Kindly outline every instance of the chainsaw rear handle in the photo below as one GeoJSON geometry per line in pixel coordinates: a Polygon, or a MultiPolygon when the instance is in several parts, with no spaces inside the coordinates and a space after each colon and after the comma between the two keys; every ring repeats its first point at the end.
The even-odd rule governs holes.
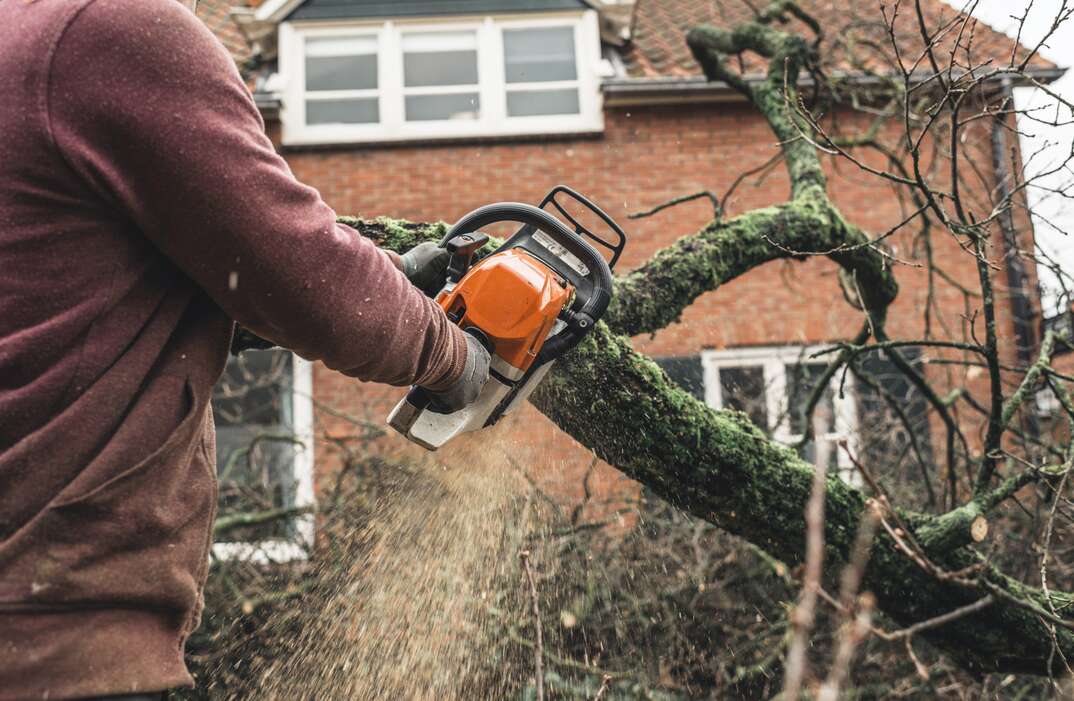
{"type": "MultiPolygon", "coordinates": [[[[608,262],[588,242],[565,226],[559,219],[539,208],[525,203],[505,202],[483,206],[464,216],[448,231],[441,243],[446,249],[455,238],[471,235],[482,228],[503,221],[511,221],[530,226],[549,235],[581,260],[591,273],[586,277],[594,288],[580,309],[571,309],[564,319],[567,329],[546,341],[537,358],[539,364],[553,360],[572,348],[588,333],[607,308],[612,296],[612,277],[608,262]]],[[[519,232],[504,243],[496,252],[515,247],[515,241],[523,232],[519,232]]]]}

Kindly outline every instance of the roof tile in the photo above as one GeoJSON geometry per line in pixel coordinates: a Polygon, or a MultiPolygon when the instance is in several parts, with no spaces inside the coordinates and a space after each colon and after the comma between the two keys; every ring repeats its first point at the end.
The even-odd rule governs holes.
{"type": "Polygon", "coordinates": [[[251,50],[234,21],[230,17],[231,8],[246,4],[235,0],[199,0],[197,8],[197,15],[224,45],[237,63],[242,66],[251,56],[251,50]]]}
{"type": "MultiPolygon", "coordinates": [[[[685,34],[693,26],[704,23],[728,28],[749,21],[755,16],[749,0],[636,0],[632,39],[623,54],[628,76],[637,78],[694,76],[702,74],[685,43],[685,34]]],[[[799,0],[800,7],[817,19],[826,32],[821,51],[828,71],[853,72],[863,66],[871,70],[882,70],[891,66],[893,56],[880,3],[855,0],[799,0]]],[[[980,22],[967,26],[963,44],[972,28],[971,47],[975,64],[988,57],[1001,66],[1010,60],[1016,41],[980,22]]],[[[904,3],[897,17],[896,36],[905,61],[911,62],[924,48],[913,7],[904,3]]],[[[956,10],[939,0],[923,0],[922,5],[930,27],[933,31],[956,16],[956,10]]],[[[757,56],[743,55],[741,67],[748,73],[764,69],[757,56]]],[[[1052,68],[1054,64],[1036,55],[1030,65],[1041,68],[1052,68]]],[[[794,19],[790,27],[809,35],[809,29],[794,19]]],[[[753,5],[763,8],[765,0],[751,0],[753,5]]],[[[889,14],[894,3],[889,1],[883,4],[889,14]]],[[[1023,47],[1018,47],[1020,58],[1029,52],[1023,47]]]]}

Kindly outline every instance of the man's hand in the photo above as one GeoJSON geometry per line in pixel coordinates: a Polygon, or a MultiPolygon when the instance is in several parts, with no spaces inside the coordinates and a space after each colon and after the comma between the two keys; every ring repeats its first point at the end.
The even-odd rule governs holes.
{"type": "Polygon", "coordinates": [[[447,389],[437,392],[431,392],[433,400],[430,408],[441,413],[448,413],[460,410],[473,403],[482,391],[489,377],[490,354],[482,344],[474,335],[467,333],[467,356],[463,372],[459,379],[447,389]]]}
{"type": "Polygon", "coordinates": [[[412,248],[400,257],[400,266],[402,271],[411,283],[418,288],[429,297],[435,296],[445,284],[446,278],[446,272],[451,256],[446,249],[433,242],[424,242],[412,248]]]}

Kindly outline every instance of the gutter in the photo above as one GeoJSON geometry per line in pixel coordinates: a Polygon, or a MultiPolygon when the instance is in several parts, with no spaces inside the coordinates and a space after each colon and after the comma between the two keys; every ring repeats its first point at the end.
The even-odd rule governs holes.
{"type": "MultiPolygon", "coordinates": [[[[605,79],[601,85],[607,106],[680,102],[712,102],[735,101],[743,98],[727,84],[721,81],[709,81],[702,75],[655,77],[638,78],[634,77],[618,77],[605,79]]],[[[831,77],[836,80],[859,87],[881,86],[887,83],[881,78],[850,73],[834,73],[831,77]]],[[[1041,83],[1050,83],[1065,75],[1067,68],[1033,68],[1026,71],[1025,75],[1041,83]]],[[[1013,87],[1032,85],[1025,77],[999,74],[988,80],[999,84],[1006,80],[1013,87]]],[[[748,84],[760,84],[767,76],[762,73],[753,73],[743,76],[748,84]]],[[[812,87],[816,81],[807,75],[799,79],[798,88],[812,87]]]]}
{"type": "Polygon", "coordinates": [[[253,95],[255,104],[265,121],[273,121],[278,119],[280,111],[282,107],[282,99],[275,93],[255,92],[253,95]]]}
{"type": "MultiPolygon", "coordinates": [[[[1018,235],[1013,218],[1012,207],[1008,207],[998,219],[1003,241],[1003,259],[1010,302],[1016,356],[1020,366],[1027,367],[1033,365],[1038,345],[1037,329],[1043,330],[1043,318],[1039,319],[1030,297],[1030,281],[1018,244],[1018,235]],[[1041,324],[1038,328],[1035,321],[1041,324]]],[[[1010,200],[1012,196],[1012,175],[1010,171],[1008,157],[1010,150],[1007,131],[1003,122],[1006,116],[998,116],[993,123],[991,133],[992,156],[996,182],[996,190],[1001,202],[1010,200]]],[[[1032,438],[1039,438],[1041,432],[1037,417],[1034,413],[1028,412],[1022,415],[1023,431],[1032,438]]],[[[1000,95],[1013,106],[1013,81],[1008,77],[1003,77],[1000,87],[1000,95]]],[[[1027,212],[1030,232],[1032,236],[1032,216],[1027,212]]]]}
{"type": "MultiPolygon", "coordinates": [[[[1013,329],[1019,363],[1026,367],[1032,365],[1037,342],[1033,321],[1036,316],[1028,293],[1029,277],[1019,253],[1018,236],[1010,207],[998,219],[1003,238],[1005,271],[1011,300],[1013,329]]],[[[1007,157],[1010,151],[1006,130],[1002,121],[1004,117],[998,117],[993,124],[991,132],[992,157],[996,180],[996,188],[1001,202],[1010,199],[1012,178],[1007,157]]],[[[1013,81],[1006,78],[1001,83],[1000,94],[1004,100],[1009,100],[1013,107],[1013,81]]]]}
{"type": "MultiPolygon", "coordinates": [[[[606,107],[667,104],[735,102],[744,99],[739,93],[722,81],[709,81],[703,76],[680,76],[645,78],[620,77],[605,78],[601,85],[606,107]]],[[[277,118],[281,102],[277,93],[255,91],[254,96],[257,105],[266,119],[277,118]]],[[[1026,72],[1031,78],[1043,83],[1050,83],[1067,73],[1065,68],[1033,69],[1026,72]]],[[[882,85],[883,81],[875,77],[867,77],[848,73],[832,77],[863,87],[882,85]]],[[[757,73],[744,76],[748,83],[755,84],[764,80],[764,74],[757,73]]],[[[805,76],[799,83],[799,87],[811,87],[814,82],[810,76],[805,76]]],[[[1017,83],[1012,82],[1012,87],[1029,84],[1024,80],[1017,83]]],[[[610,52],[615,66],[617,58],[615,52],[610,52]]]]}

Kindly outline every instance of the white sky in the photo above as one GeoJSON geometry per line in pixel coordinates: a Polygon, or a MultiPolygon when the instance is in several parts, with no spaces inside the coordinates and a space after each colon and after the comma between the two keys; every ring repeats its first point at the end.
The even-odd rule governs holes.
{"type": "MultiPolygon", "coordinates": [[[[1038,214],[1035,229],[1039,245],[1057,260],[1068,273],[1074,273],[1074,201],[1038,190],[1029,190],[1030,208],[1038,214]],[[1042,218],[1054,223],[1054,227],[1045,222],[1042,218]],[[1065,235],[1056,229],[1070,232],[1065,235]]],[[[1011,15],[1020,17],[1028,5],[1033,5],[1022,32],[1022,43],[1032,47],[1048,32],[1057,14],[1064,4],[1063,0],[980,0],[972,14],[994,28],[1013,36],[1017,34],[1018,20],[1011,15]]],[[[1074,142],[1074,124],[1053,129],[1023,118],[1020,122],[1023,158],[1027,159],[1043,147],[1045,151],[1026,164],[1026,178],[1051,169],[1070,157],[1074,142]]],[[[1068,68],[1074,67],[1074,18],[1063,23],[1040,51],[1043,56],[1061,67],[1068,68]]],[[[1053,117],[1055,101],[1041,91],[1030,88],[1016,89],[1015,99],[1018,109],[1030,109],[1051,104],[1053,117]]],[[[1043,180],[1050,188],[1063,189],[1074,199],[1074,173],[1068,165],[1067,171],[1043,180]]],[[[1068,100],[1074,101],[1074,68],[1053,84],[1051,88],[1068,100]]],[[[1054,280],[1042,270],[1041,282],[1045,292],[1045,305],[1054,307],[1055,300],[1048,290],[1054,288],[1054,280]]],[[[949,5],[961,9],[973,4],[967,0],[945,0],[949,5]]],[[[1067,7],[1072,7],[1072,0],[1066,0],[1067,7]]]]}

